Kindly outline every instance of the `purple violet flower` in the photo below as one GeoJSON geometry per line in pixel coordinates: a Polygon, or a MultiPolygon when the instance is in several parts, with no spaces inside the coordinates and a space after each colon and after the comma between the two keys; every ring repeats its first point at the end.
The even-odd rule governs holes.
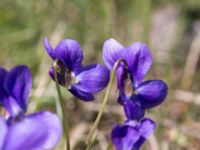
{"type": "MultiPolygon", "coordinates": [[[[83,55],[82,50],[79,43],[77,41],[70,39],[64,39],[57,45],[55,49],[53,49],[49,42],[47,38],[45,38],[44,41],[44,45],[46,50],[50,57],[54,60],[58,60],[58,63],[60,67],[60,69],[59,73],[57,73],[59,84],[65,87],[75,96],[85,101],[89,101],[94,100],[94,98],[93,94],[98,92],[105,88],[107,85],[109,81],[109,71],[104,65],[96,64],[85,66],[82,65],[83,55]]],[[[54,80],[54,69],[53,66],[50,70],[50,75],[54,80]]]]}
{"type": "Polygon", "coordinates": [[[149,118],[145,118],[138,122],[135,120],[128,120],[126,121],[121,125],[118,124],[114,126],[114,127],[111,134],[112,142],[115,145],[116,149],[117,150],[138,150],[148,137],[154,132],[156,128],[156,124],[150,119],[149,118]]]}
{"type": "Polygon", "coordinates": [[[0,130],[1,128],[0,137],[0,150],[15,150],[19,149],[21,150],[44,149],[52,149],[57,143],[61,135],[62,131],[61,123],[59,119],[56,115],[52,113],[47,111],[39,112],[27,115],[25,113],[27,108],[28,98],[31,89],[32,83],[32,78],[31,74],[29,70],[26,66],[21,65],[13,68],[9,73],[4,69],[0,67],[0,106],[2,106],[7,110],[8,114],[7,120],[0,116],[0,130]]]}
{"type": "Polygon", "coordinates": [[[103,50],[103,59],[106,66],[111,70],[115,62],[119,59],[124,59],[127,63],[127,67],[125,67],[126,63],[125,65],[122,61],[116,71],[120,95],[118,99],[118,102],[123,105],[125,113],[128,119],[138,120],[144,117],[145,110],[156,106],[162,103],[166,97],[168,89],[166,83],[161,80],[152,80],[142,81],[149,70],[152,64],[152,57],[149,48],[144,43],[136,42],[126,48],[125,48],[119,43],[113,39],[109,39],[104,43],[103,50]]]}

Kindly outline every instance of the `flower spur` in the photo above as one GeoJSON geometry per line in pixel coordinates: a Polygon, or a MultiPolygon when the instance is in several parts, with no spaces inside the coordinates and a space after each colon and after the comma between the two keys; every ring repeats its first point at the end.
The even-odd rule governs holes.
{"type": "Polygon", "coordinates": [[[6,118],[0,117],[0,130],[1,128],[0,137],[0,150],[22,150],[45,149],[50,149],[54,148],[58,141],[61,135],[62,131],[61,124],[59,118],[54,114],[48,111],[44,111],[33,113],[25,116],[26,108],[27,110],[28,99],[32,84],[32,78],[31,74],[29,70],[26,66],[20,65],[22,66],[17,66],[13,68],[10,72],[6,71],[4,68],[0,68],[0,105],[5,108],[8,114],[6,118]]]}

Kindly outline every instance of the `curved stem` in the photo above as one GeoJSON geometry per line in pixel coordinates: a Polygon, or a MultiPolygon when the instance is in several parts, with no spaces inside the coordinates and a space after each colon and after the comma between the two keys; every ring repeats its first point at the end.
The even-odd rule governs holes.
{"type": "Polygon", "coordinates": [[[88,144],[90,145],[87,145],[85,150],[91,150],[94,145],[95,145],[97,141],[96,137],[97,135],[97,130],[93,135],[91,141],[92,142],[88,144]]]}
{"type": "Polygon", "coordinates": [[[100,108],[100,110],[94,123],[91,130],[90,131],[88,138],[86,142],[87,146],[86,148],[87,150],[90,145],[91,145],[92,139],[94,137],[95,131],[96,130],[102,116],[106,105],[108,100],[109,96],[113,83],[115,75],[116,70],[118,66],[121,63],[119,62],[123,62],[125,63],[125,67],[127,67],[127,64],[125,60],[123,59],[118,59],[115,63],[110,76],[110,81],[108,85],[108,87],[106,91],[106,93],[104,97],[103,102],[100,108]]]}
{"type": "Polygon", "coordinates": [[[67,110],[66,107],[64,100],[63,100],[59,84],[58,82],[57,73],[59,70],[60,69],[58,65],[57,64],[57,60],[55,60],[54,65],[54,77],[57,91],[59,99],[59,103],[61,108],[62,114],[62,120],[64,133],[66,140],[66,144],[67,150],[70,150],[70,144],[69,135],[69,131],[68,118],[66,110],[67,110]]]}

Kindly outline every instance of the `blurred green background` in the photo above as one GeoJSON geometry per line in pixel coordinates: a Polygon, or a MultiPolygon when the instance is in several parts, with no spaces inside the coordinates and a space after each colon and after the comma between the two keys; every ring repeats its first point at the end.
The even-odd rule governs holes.
{"type": "MultiPolygon", "coordinates": [[[[84,57],[84,64],[97,63],[102,63],[102,48],[104,41],[110,38],[114,38],[126,46],[130,45],[135,41],[140,41],[148,44],[151,50],[154,60],[154,64],[146,79],[161,79],[168,83],[169,87],[169,94],[166,101],[156,109],[148,111],[147,116],[150,116],[158,122],[158,128],[155,134],[156,138],[152,137],[143,147],[143,149],[164,150],[200,150],[200,63],[199,59],[200,53],[200,0],[100,0],[0,0],[0,65],[5,68],[9,69],[18,64],[25,64],[29,66],[33,74],[34,82],[29,108],[30,112],[35,110],[48,109],[55,111],[54,100],[57,97],[54,84],[50,79],[48,75],[48,71],[52,63],[45,51],[43,45],[43,39],[46,35],[51,42],[54,48],[62,38],[71,38],[79,41],[83,49],[84,57]]],[[[63,89],[62,89],[69,111],[74,117],[70,119],[71,127],[72,144],[75,150],[81,149],[81,143],[87,134],[88,129],[97,114],[102,98],[104,92],[98,94],[95,103],[84,103],[77,100],[63,89]],[[77,137],[81,132],[83,137],[77,137]]],[[[106,138],[109,139],[109,134],[113,124],[124,120],[123,113],[120,106],[116,102],[117,95],[115,91],[116,87],[113,87],[113,92],[111,95],[109,103],[100,128],[97,149],[105,148],[106,138]]],[[[59,143],[58,150],[62,146],[62,142],[59,143]]]]}

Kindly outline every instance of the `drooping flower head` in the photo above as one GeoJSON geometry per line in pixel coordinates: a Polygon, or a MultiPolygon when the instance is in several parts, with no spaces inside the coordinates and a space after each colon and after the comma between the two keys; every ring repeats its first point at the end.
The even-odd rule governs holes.
{"type": "Polygon", "coordinates": [[[150,119],[149,118],[145,118],[138,122],[135,120],[128,120],[126,121],[121,125],[118,124],[114,126],[114,127],[111,134],[112,142],[115,145],[116,149],[117,150],[138,150],[148,137],[154,132],[156,128],[156,124],[150,119]]]}
{"type": "Polygon", "coordinates": [[[144,115],[144,110],[154,107],[158,105],[163,102],[167,94],[168,89],[166,83],[161,80],[152,80],[142,81],[149,70],[152,64],[152,57],[149,48],[145,44],[138,42],[134,43],[126,48],[125,48],[119,43],[115,39],[110,39],[105,42],[103,48],[103,59],[106,66],[111,70],[115,62],[119,59],[124,59],[128,64],[121,63],[117,69],[116,74],[117,74],[118,86],[120,94],[119,99],[118,97],[118,102],[123,105],[126,115],[128,119],[135,119],[140,120],[144,115]]]}
{"type": "Polygon", "coordinates": [[[28,99],[32,84],[32,78],[31,74],[29,70],[26,66],[21,65],[14,68],[9,72],[2,68],[0,68],[0,106],[4,107],[8,113],[8,118],[4,118],[0,116],[0,130],[1,128],[0,137],[0,150],[14,150],[18,149],[22,150],[43,149],[52,149],[57,143],[61,135],[62,130],[60,121],[58,117],[54,114],[50,112],[46,111],[34,113],[33,114],[25,115],[27,109],[28,99]]]}
{"type": "MultiPolygon", "coordinates": [[[[59,84],[65,87],[75,96],[85,101],[90,101],[94,99],[94,98],[93,94],[98,92],[105,88],[107,85],[109,81],[109,71],[104,65],[96,64],[85,66],[82,65],[83,55],[82,50],[79,43],[77,41],[70,39],[64,39],[57,45],[55,49],[54,50],[48,41],[46,37],[44,40],[44,45],[46,50],[49,55],[54,61],[57,60],[60,69],[57,73],[59,84]]],[[[50,75],[54,80],[54,69],[53,66],[50,70],[50,75]]]]}

